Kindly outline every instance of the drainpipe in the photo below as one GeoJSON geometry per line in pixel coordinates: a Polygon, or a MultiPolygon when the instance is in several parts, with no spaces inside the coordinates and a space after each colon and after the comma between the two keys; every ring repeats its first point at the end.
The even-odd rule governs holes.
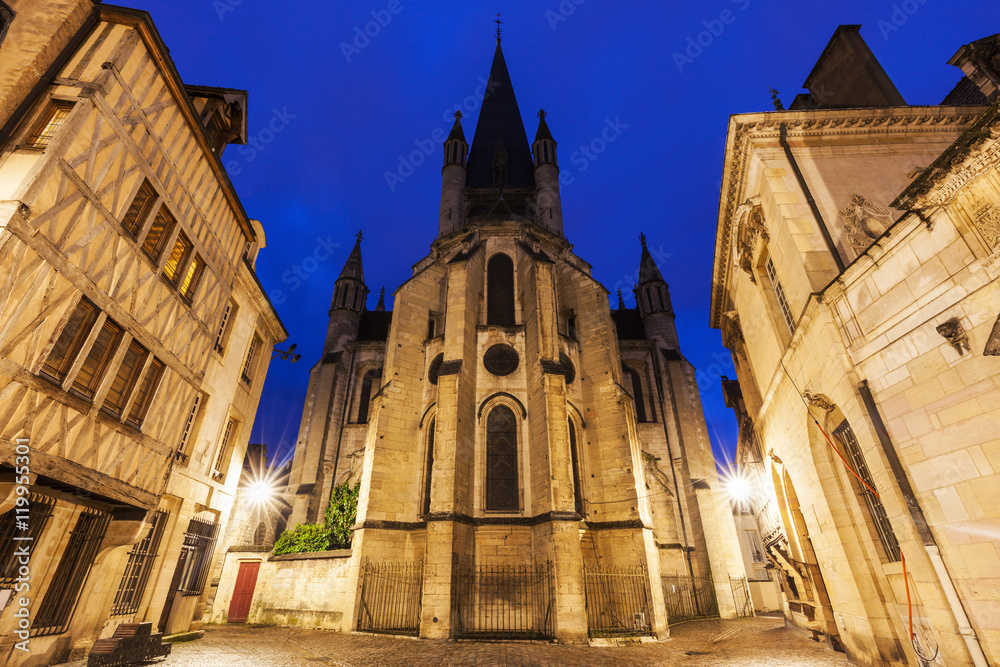
{"type": "Polygon", "coordinates": [[[876,405],[867,381],[862,381],[858,388],[898,487],[903,496],[915,526],[933,566],[963,638],[976,667],[988,667],[988,663],[978,638],[964,609],[935,539],[928,526],[921,508],[876,405]]]}
{"type": "Polygon", "coordinates": [[[843,272],[846,267],[838,251],[808,186],[787,141],[787,128],[785,123],[781,123],[779,130],[779,142],[783,149],[789,163],[817,224],[825,242],[838,268],[839,273],[843,272]]]}

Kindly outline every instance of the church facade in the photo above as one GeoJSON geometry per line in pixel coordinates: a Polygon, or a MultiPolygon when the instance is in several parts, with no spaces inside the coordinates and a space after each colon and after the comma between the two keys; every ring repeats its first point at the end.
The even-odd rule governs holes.
{"type": "Polygon", "coordinates": [[[680,351],[668,287],[642,239],[637,308],[610,307],[608,290],[591,275],[591,266],[573,253],[562,223],[556,144],[542,111],[534,141],[529,144],[498,38],[490,78],[492,93],[484,103],[470,148],[459,115],[444,146],[440,216],[429,254],[414,266],[412,277],[395,291],[391,312],[381,298],[375,311],[367,311],[360,236],[334,286],[323,356],[312,370],[289,485],[293,507],[288,526],[321,520],[333,486],[348,481],[362,483],[341,630],[378,629],[377,567],[412,566],[420,572],[419,603],[408,617],[408,632],[431,638],[480,636],[491,622],[514,636],[540,636],[578,643],[600,634],[668,635],[662,575],[710,578],[722,616],[736,616],[729,576],[744,574],[731,511],[717,474],[693,370],[680,351]],[[632,602],[600,597],[594,583],[612,574],[629,583],[632,602]],[[544,600],[542,606],[522,600],[525,585],[544,600]]]}

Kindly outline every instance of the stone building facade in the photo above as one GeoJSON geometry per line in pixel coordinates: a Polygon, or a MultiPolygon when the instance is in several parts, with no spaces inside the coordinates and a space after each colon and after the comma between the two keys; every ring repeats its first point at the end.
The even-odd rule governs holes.
{"type": "Polygon", "coordinates": [[[730,120],[716,241],[711,318],[733,356],[739,382],[729,393],[741,421],[739,460],[758,491],[753,505],[769,557],[782,572],[787,618],[824,636],[857,664],[985,665],[1000,662],[999,470],[994,462],[1000,443],[1000,324],[1000,268],[997,217],[1000,206],[997,87],[1000,76],[1000,34],[962,47],[950,62],[962,69],[964,77],[939,106],[908,106],[853,25],[839,27],[788,110],[734,115],[730,120]]]}
{"type": "Polygon", "coordinates": [[[321,519],[333,485],[360,479],[361,492],[339,628],[348,632],[370,624],[366,563],[413,563],[423,572],[419,614],[408,631],[428,638],[475,636],[481,620],[469,618],[470,607],[495,609],[508,603],[481,591],[470,599],[467,586],[485,586],[485,568],[507,572],[515,566],[547,571],[552,595],[542,635],[570,642],[584,642],[610,614],[584,580],[619,567],[642,573],[641,590],[647,601],[626,615],[634,632],[664,637],[668,633],[660,573],[713,577],[723,616],[735,615],[729,576],[744,575],[731,512],[718,478],[692,367],[680,352],[668,288],[643,241],[636,309],[610,307],[608,291],[592,277],[590,265],[575,255],[563,229],[556,144],[542,111],[534,143],[529,143],[498,39],[490,77],[491,94],[484,103],[470,149],[459,114],[446,142],[438,233],[427,256],[414,266],[412,277],[395,291],[392,310],[366,310],[360,238],[335,284],[323,356],[312,370],[290,480],[294,508],[289,526],[321,519]]]}
{"type": "Polygon", "coordinates": [[[219,160],[227,144],[246,142],[247,92],[187,85],[182,82],[148,13],[86,1],[8,1],[0,47],[0,483],[0,653],[6,664],[42,665],[85,654],[96,639],[110,635],[120,622],[149,621],[163,633],[183,632],[200,626],[215,543],[226,523],[272,348],[287,335],[254,274],[256,255],[266,242],[261,224],[248,218],[219,160]],[[12,547],[21,536],[31,544],[27,595],[16,594],[23,563],[12,547]],[[25,491],[31,495],[25,524],[17,501],[25,491]]]}

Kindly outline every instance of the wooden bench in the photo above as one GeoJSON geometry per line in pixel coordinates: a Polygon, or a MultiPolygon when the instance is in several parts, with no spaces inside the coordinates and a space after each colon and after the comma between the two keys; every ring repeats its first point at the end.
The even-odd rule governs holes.
{"type": "Polygon", "coordinates": [[[170,654],[172,643],[162,643],[162,634],[151,634],[152,623],[121,623],[111,637],[97,640],[90,651],[88,659],[88,667],[122,667],[145,662],[158,657],[165,657],[170,654]]]}

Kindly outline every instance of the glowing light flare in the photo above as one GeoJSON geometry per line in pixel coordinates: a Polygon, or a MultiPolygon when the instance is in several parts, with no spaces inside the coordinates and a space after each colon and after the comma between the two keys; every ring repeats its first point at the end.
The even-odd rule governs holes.
{"type": "Polygon", "coordinates": [[[260,479],[250,484],[247,490],[249,499],[254,505],[262,505],[271,501],[274,494],[274,488],[268,479],[260,479]]]}
{"type": "Polygon", "coordinates": [[[731,503],[737,504],[743,507],[748,506],[754,495],[754,489],[749,479],[738,466],[733,466],[726,471],[720,474],[723,488],[731,503]]]}

